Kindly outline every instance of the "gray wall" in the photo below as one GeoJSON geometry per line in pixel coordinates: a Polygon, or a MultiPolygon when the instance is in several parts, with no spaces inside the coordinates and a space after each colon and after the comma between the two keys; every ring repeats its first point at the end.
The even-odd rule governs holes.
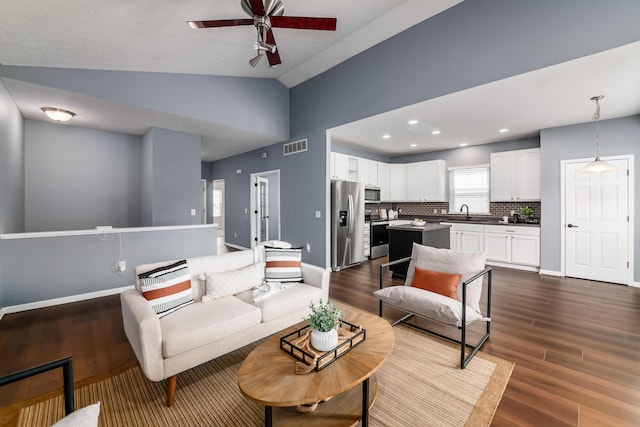
{"type": "MultiPolygon", "coordinates": [[[[640,26],[636,24],[640,11],[640,2],[633,0],[617,0],[610,2],[595,0],[534,1],[492,0],[468,0],[391,38],[291,89],[290,94],[290,139],[308,138],[328,151],[324,135],[326,129],[412,104],[602,51],[640,40],[640,26]],[[587,22],[598,22],[597,26],[585,32],[587,22]]],[[[318,259],[317,245],[323,245],[321,252],[326,252],[326,222],[313,219],[311,205],[328,206],[328,178],[312,176],[309,172],[326,167],[326,158],[319,153],[317,157],[304,157],[295,163],[301,174],[294,178],[301,187],[288,194],[283,190],[282,206],[286,209],[300,209],[292,223],[283,217],[283,239],[295,229],[294,240],[303,243],[309,235],[317,247],[311,252],[317,265],[328,265],[328,259],[318,259]],[[284,198],[297,199],[289,206],[284,198]]],[[[237,156],[214,164],[215,178],[227,179],[228,219],[234,221],[233,228],[228,224],[227,240],[233,239],[233,229],[238,232],[238,243],[247,245],[248,219],[243,217],[242,205],[248,205],[248,182],[234,175],[235,168],[242,166],[247,157],[237,156]]],[[[283,184],[293,178],[283,173],[283,184]]]]}
{"type": "MultiPolygon", "coordinates": [[[[541,266],[542,270],[561,271],[561,259],[560,244],[563,231],[561,212],[561,160],[592,158],[595,152],[595,126],[592,122],[583,124],[541,130],[541,161],[542,167],[541,180],[542,198],[541,215],[544,219],[541,230],[541,240],[543,248],[541,252],[541,266]]],[[[635,235],[633,236],[635,248],[634,269],[635,281],[640,283],[640,214],[640,198],[637,193],[640,188],[640,175],[638,169],[640,158],[640,115],[610,120],[600,120],[600,156],[628,155],[635,155],[635,191],[634,220],[635,235]]]]}
{"type": "Polygon", "coordinates": [[[211,163],[211,179],[225,179],[225,242],[245,247],[250,247],[250,174],[280,169],[281,239],[289,242],[296,246],[311,244],[311,253],[303,253],[303,261],[317,265],[326,266],[325,252],[326,228],[327,157],[325,132],[316,132],[308,136],[308,151],[284,156],[281,143],[247,153],[211,163]],[[314,218],[316,209],[322,213],[322,218],[314,218]],[[268,158],[262,158],[261,152],[267,152],[268,158]],[[242,169],[242,175],[236,175],[236,169],[242,169]]]}
{"type": "Polygon", "coordinates": [[[0,79],[0,233],[22,232],[24,227],[24,120],[2,81],[0,79]]]}
{"type": "Polygon", "coordinates": [[[604,2],[600,0],[529,1],[525,0],[467,0],[375,46],[319,75],[291,89],[291,139],[312,131],[318,131],[423,101],[630,43],[640,40],[640,2],[636,0],[616,0],[604,2]]]}
{"type": "Polygon", "coordinates": [[[119,257],[120,240],[118,233],[59,237],[49,237],[7,240],[0,240],[0,256],[3,266],[0,276],[0,283],[11,284],[4,289],[4,307],[30,303],[129,286],[134,284],[134,269],[136,265],[147,263],[216,254],[216,227],[191,229],[122,233],[122,259],[127,260],[127,270],[122,274],[116,271],[116,264],[119,257]]]}
{"type": "Polygon", "coordinates": [[[251,78],[135,72],[2,66],[2,75],[6,77],[96,97],[121,104],[174,114],[187,118],[216,123],[266,135],[276,141],[288,138],[289,126],[289,100],[287,88],[275,80],[251,78]]]}
{"type": "Polygon", "coordinates": [[[146,205],[141,209],[144,213],[143,224],[155,226],[195,224],[200,224],[201,188],[201,160],[201,136],[162,129],[154,128],[147,132],[143,138],[144,165],[143,189],[144,193],[142,199],[146,205]],[[191,216],[191,209],[196,209],[196,216],[191,216]]]}
{"type": "Polygon", "coordinates": [[[136,227],[141,225],[141,181],[140,166],[142,158],[140,138],[136,136],[44,122],[25,120],[25,232],[90,229],[103,224],[117,227],[136,227]]]}

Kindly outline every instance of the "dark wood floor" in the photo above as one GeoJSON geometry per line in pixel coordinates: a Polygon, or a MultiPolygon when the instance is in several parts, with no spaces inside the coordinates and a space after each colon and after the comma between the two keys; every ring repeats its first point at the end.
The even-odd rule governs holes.
{"type": "MultiPolygon", "coordinates": [[[[501,268],[494,268],[492,334],[483,351],[517,363],[492,425],[498,426],[640,426],[640,289],[617,285],[573,279],[563,279],[501,268]]],[[[123,332],[118,296],[112,296],[83,302],[7,315],[0,322],[0,375],[68,355],[73,355],[76,382],[106,373],[136,360],[123,332]]],[[[377,288],[378,266],[384,258],[331,274],[331,297],[368,311],[377,312],[377,303],[371,293],[377,288]]],[[[62,386],[60,374],[52,373],[0,389],[0,406],[5,406],[62,386]]],[[[386,309],[385,316],[394,317],[398,314],[386,309]]]]}

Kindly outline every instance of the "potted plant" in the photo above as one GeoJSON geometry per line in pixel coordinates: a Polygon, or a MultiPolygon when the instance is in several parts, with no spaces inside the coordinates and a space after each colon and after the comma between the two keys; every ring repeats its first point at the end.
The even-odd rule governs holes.
{"type": "Polygon", "coordinates": [[[328,301],[324,303],[320,299],[317,306],[312,301],[309,305],[311,312],[305,319],[309,324],[312,329],[311,336],[311,345],[316,349],[322,351],[327,351],[336,347],[338,343],[338,333],[337,329],[340,324],[340,318],[343,314],[334,304],[328,301]]]}
{"type": "Polygon", "coordinates": [[[533,217],[535,212],[533,208],[528,206],[526,206],[521,209],[521,210],[523,214],[524,215],[528,217],[529,221],[532,220],[533,217]]]}

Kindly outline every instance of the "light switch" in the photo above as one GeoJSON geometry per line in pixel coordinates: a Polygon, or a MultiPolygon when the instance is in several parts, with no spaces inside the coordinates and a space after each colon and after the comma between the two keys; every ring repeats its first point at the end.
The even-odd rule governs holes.
{"type": "Polygon", "coordinates": [[[315,210],[315,218],[321,218],[321,211],[317,210],[316,212],[315,210]]]}
{"type": "Polygon", "coordinates": [[[191,216],[196,216],[196,209],[191,209],[191,216]]]}

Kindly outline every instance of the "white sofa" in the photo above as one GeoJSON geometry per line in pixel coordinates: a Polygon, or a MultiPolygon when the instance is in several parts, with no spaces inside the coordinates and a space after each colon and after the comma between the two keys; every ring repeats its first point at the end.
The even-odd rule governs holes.
{"type": "Polygon", "coordinates": [[[163,317],[159,318],[140,290],[138,275],[175,261],[142,265],[135,268],[136,287],[121,294],[122,315],[126,335],[146,376],[153,382],[168,379],[167,406],[171,406],[174,400],[177,374],[263,338],[301,321],[309,312],[309,302],[328,299],[329,273],[325,269],[305,263],[301,265],[303,282],[279,291],[273,295],[253,303],[251,290],[203,302],[202,298],[206,288],[203,274],[228,272],[246,267],[264,260],[264,246],[255,249],[187,259],[192,288],[194,303],[163,317]]]}

